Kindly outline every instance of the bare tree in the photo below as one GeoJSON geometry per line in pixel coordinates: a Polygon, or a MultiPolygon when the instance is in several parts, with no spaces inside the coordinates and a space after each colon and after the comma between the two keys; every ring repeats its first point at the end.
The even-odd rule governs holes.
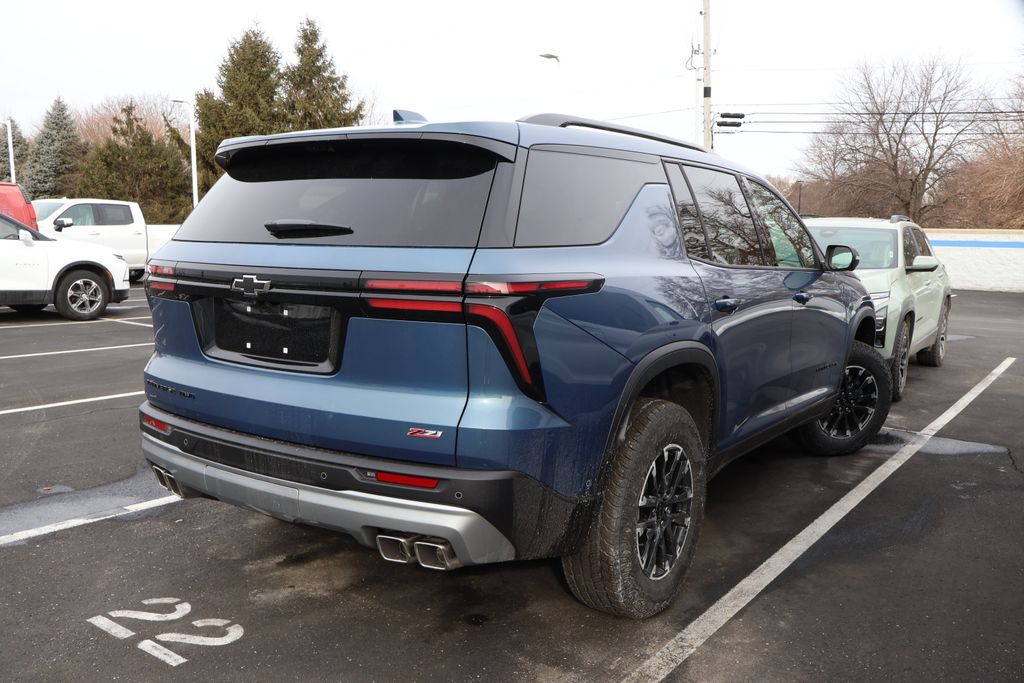
{"type": "Polygon", "coordinates": [[[174,103],[166,96],[151,94],[138,95],[118,97],[108,97],[100,102],[76,113],[76,127],[82,139],[90,145],[100,144],[111,137],[111,121],[120,115],[126,106],[131,106],[145,129],[158,139],[163,139],[165,134],[165,117],[177,128],[187,132],[187,114],[184,108],[174,103]]]}
{"type": "Polygon", "coordinates": [[[865,65],[844,85],[833,123],[813,139],[799,171],[809,179],[825,183],[840,197],[845,196],[852,207],[873,206],[876,214],[890,210],[908,215],[920,223],[936,211],[942,202],[938,188],[977,150],[986,117],[979,94],[973,90],[960,64],[951,64],[933,59],[913,65],[901,61],[880,69],[865,65]]]}

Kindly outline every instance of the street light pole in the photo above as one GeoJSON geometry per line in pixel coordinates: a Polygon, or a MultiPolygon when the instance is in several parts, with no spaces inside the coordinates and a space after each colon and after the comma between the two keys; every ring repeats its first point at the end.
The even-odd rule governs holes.
{"type": "Polygon", "coordinates": [[[704,137],[704,147],[710,150],[713,146],[711,106],[711,37],[710,14],[710,0],[703,0],[703,91],[704,137]]]}
{"type": "Polygon", "coordinates": [[[197,162],[196,139],[196,131],[195,124],[196,114],[194,101],[190,102],[185,100],[171,100],[176,103],[186,104],[190,106],[189,126],[190,146],[190,157],[192,186],[193,208],[197,205],[199,200],[198,191],[198,175],[197,162]]]}
{"type": "Polygon", "coordinates": [[[13,145],[12,122],[8,120],[3,121],[7,128],[7,142],[11,183],[17,183],[16,179],[15,162],[13,145]]]}

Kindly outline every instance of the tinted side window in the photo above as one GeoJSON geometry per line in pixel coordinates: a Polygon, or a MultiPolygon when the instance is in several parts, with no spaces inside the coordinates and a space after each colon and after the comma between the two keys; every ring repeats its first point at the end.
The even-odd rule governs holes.
{"type": "Polygon", "coordinates": [[[669,163],[665,167],[673,193],[678,219],[683,236],[686,251],[689,256],[705,260],[711,260],[711,255],[693,196],[684,176],[678,165],[669,163]]]}
{"type": "Polygon", "coordinates": [[[918,255],[917,246],[912,235],[912,231],[908,228],[904,228],[902,234],[902,245],[904,257],[904,266],[907,267],[912,266],[917,255],[918,255]]]}
{"type": "Polygon", "coordinates": [[[70,218],[75,226],[91,226],[96,224],[92,205],[88,204],[78,204],[70,207],[57,217],[60,218],[70,218]]]}
{"type": "Polygon", "coordinates": [[[815,268],[816,264],[810,236],[784,202],[765,186],[750,180],[749,185],[755,198],[760,218],[765,225],[775,250],[777,265],[786,268],[815,268]]]}
{"type": "Polygon", "coordinates": [[[934,255],[930,244],[922,230],[918,228],[913,228],[914,237],[920,254],[930,256],[934,255]]]}
{"type": "Polygon", "coordinates": [[[529,154],[515,241],[516,247],[528,247],[599,244],[608,239],[614,232],[639,191],[647,183],[666,183],[661,164],[584,154],[532,149],[529,154]]]}
{"type": "Polygon", "coordinates": [[[765,265],[756,229],[747,203],[736,177],[733,174],[686,166],[685,173],[693,190],[706,234],[712,260],[725,264],[747,266],[765,265]]]}
{"type": "Polygon", "coordinates": [[[106,204],[95,204],[93,207],[97,225],[128,225],[133,222],[130,207],[124,205],[106,204]]]}

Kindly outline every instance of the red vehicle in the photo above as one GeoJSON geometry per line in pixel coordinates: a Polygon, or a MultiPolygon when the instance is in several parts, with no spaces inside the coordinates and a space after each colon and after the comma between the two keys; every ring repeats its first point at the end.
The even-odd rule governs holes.
{"type": "Polygon", "coordinates": [[[7,182],[0,182],[0,213],[10,216],[34,229],[37,229],[36,211],[18,184],[7,182]]]}

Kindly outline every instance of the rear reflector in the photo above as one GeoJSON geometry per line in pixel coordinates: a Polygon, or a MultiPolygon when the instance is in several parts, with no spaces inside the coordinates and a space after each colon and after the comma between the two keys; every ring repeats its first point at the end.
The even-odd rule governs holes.
{"type": "Polygon", "coordinates": [[[144,424],[164,434],[169,434],[172,428],[166,423],[150,416],[144,414],[142,421],[144,424]]]}
{"type": "Polygon", "coordinates": [[[375,479],[380,482],[420,488],[431,489],[436,488],[440,480],[431,478],[422,477],[385,472],[377,472],[375,479]]]}
{"type": "Polygon", "coordinates": [[[150,289],[172,291],[175,289],[175,284],[172,282],[148,281],[147,285],[150,289]]]}
{"type": "Polygon", "coordinates": [[[466,311],[472,315],[476,315],[486,318],[496,325],[511,353],[521,378],[526,384],[532,385],[532,380],[523,351],[510,320],[504,311],[494,307],[480,304],[469,304],[466,311]]]}
{"type": "Polygon", "coordinates": [[[457,313],[461,312],[462,306],[460,302],[456,301],[405,300],[399,299],[385,299],[367,298],[366,300],[370,308],[405,311],[448,312],[457,313]]]}
{"type": "Polygon", "coordinates": [[[391,279],[370,279],[365,281],[365,288],[371,290],[383,290],[417,292],[429,292],[462,293],[462,281],[409,280],[391,279]]]}

